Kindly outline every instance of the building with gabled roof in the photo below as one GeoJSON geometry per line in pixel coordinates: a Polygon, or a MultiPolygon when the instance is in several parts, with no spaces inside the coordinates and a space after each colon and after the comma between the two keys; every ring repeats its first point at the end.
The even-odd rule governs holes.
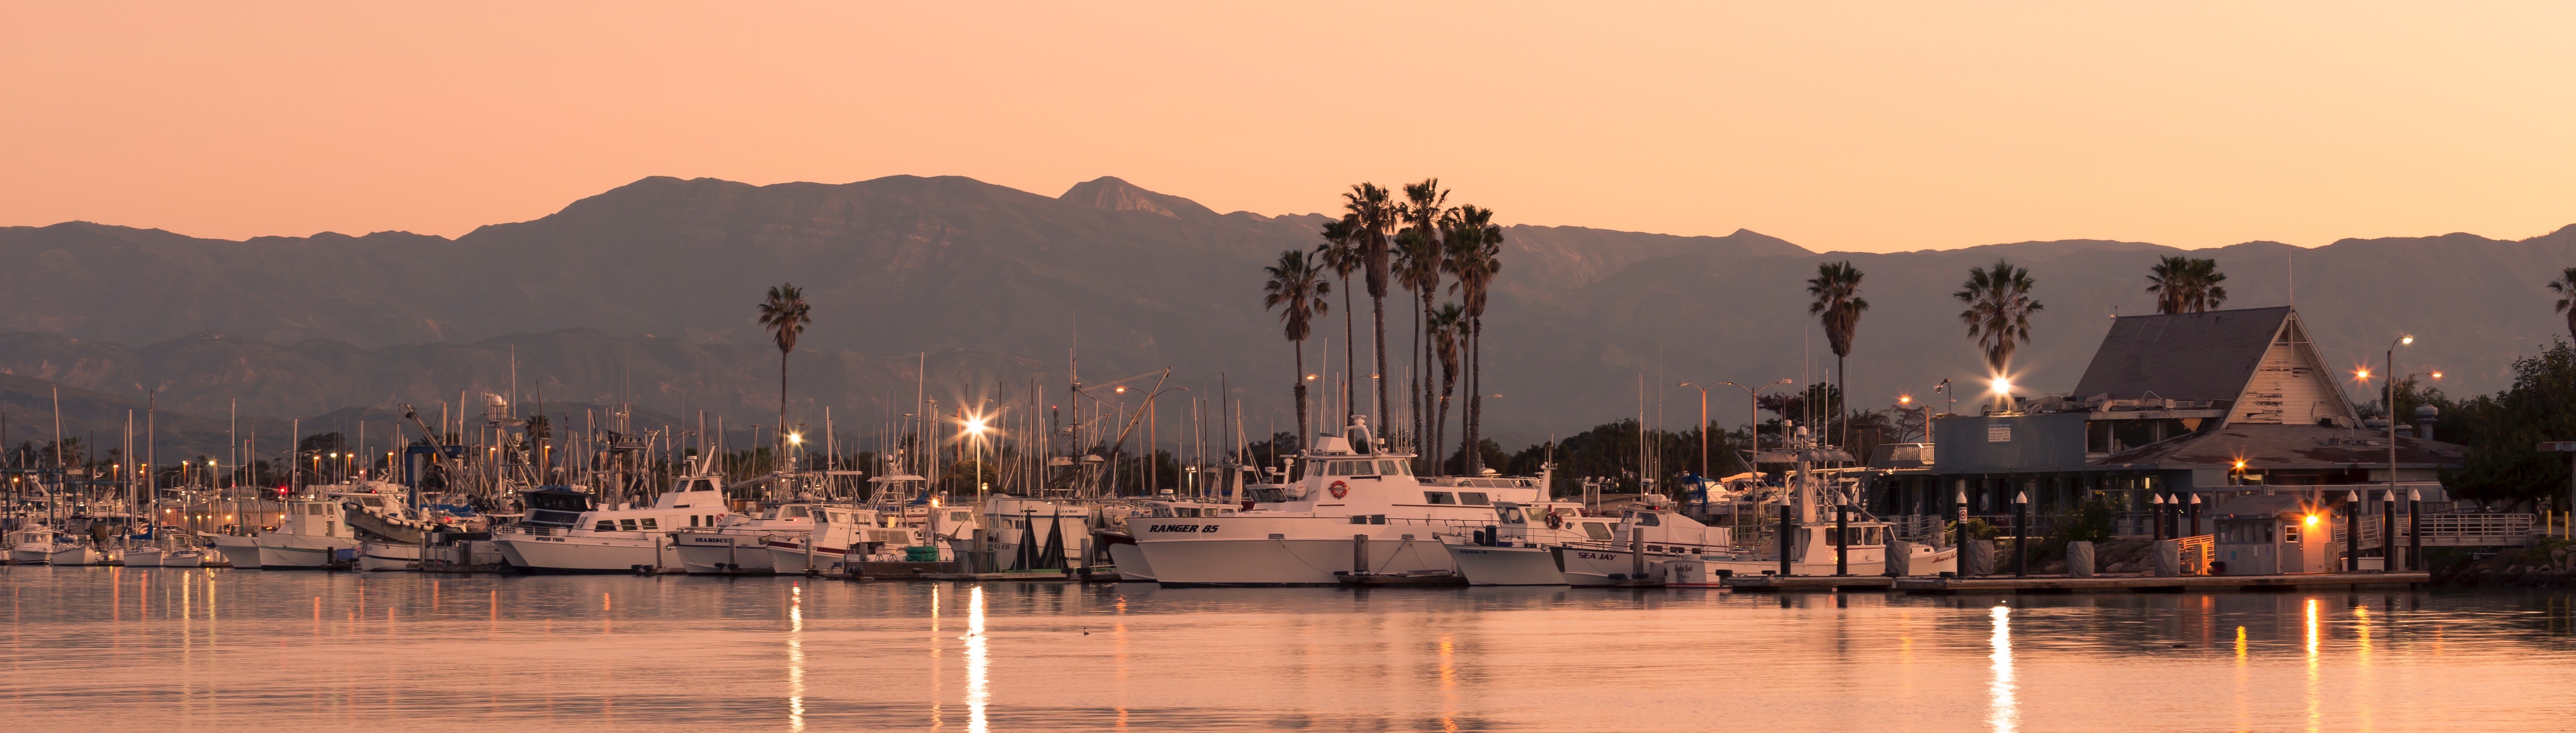
{"type": "Polygon", "coordinates": [[[2427,501],[2448,501],[2438,482],[2439,469],[2460,465],[2466,449],[2399,429],[2393,459],[2386,424],[2365,424],[2343,387],[2340,372],[2327,366],[2293,307],[2282,307],[2118,317],[2071,394],[1990,404],[1981,415],[1938,415],[1931,421],[1934,461],[1928,468],[1886,471],[1878,480],[1871,507],[1882,514],[1987,515],[2010,515],[2015,496],[2028,495],[2036,515],[2065,514],[2087,497],[2101,496],[2138,527],[2158,496],[2198,497],[2202,503],[2294,487],[2303,492],[2385,489],[2392,470],[2401,489],[2421,492],[2427,501]]]}

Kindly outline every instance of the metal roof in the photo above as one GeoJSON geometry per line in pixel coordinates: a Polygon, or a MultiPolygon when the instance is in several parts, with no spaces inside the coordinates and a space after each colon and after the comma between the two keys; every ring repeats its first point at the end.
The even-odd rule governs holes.
{"type": "MultiPolygon", "coordinates": [[[[2323,426],[2287,424],[2235,424],[2175,440],[2150,445],[2094,460],[2094,465],[2144,464],[2216,466],[2230,466],[2242,459],[2250,472],[2274,468],[2386,467],[2390,459],[2386,433],[2323,426]]],[[[2400,467],[2458,467],[2464,460],[2465,446],[2400,436],[2397,441],[2397,462],[2400,467]]]]}
{"type": "Polygon", "coordinates": [[[2080,400],[2107,393],[2113,399],[2235,400],[2243,392],[2292,309],[2286,306],[2117,318],[2071,396],[2080,400]]]}

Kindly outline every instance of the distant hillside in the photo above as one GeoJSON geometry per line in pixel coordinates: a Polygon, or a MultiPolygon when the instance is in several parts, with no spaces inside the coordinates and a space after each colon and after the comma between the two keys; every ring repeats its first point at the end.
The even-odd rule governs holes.
{"type": "MultiPolygon", "coordinates": [[[[1185,199],[1103,177],[1050,197],[961,178],[900,176],[840,185],[648,178],[577,202],[538,220],[487,226],[454,240],[395,232],[225,241],[89,223],[0,228],[0,332],[0,370],[135,401],[157,386],[165,406],[209,416],[239,398],[245,414],[276,418],[506,389],[515,347],[523,395],[604,403],[624,398],[673,416],[707,408],[737,423],[774,422],[778,354],[751,320],[763,288],[788,280],[806,288],[817,318],[791,358],[790,387],[808,422],[825,406],[874,424],[909,409],[915,352],[930,352],[929,392],[952,400],[1039,387],[1050,404],[1061,400],[1073,349],[1089,384],[1171,367],[1186,396],[1213,398],[1226,374],[1257,431],[1289,422],[1290,357],[1275,314],[1259,307],[1260,268],[1283,249],[1312,247],[1325,216],[1218,213],[1185,199]]],[[[1507,229],[1502,273],[1485,328],[1490,424],[1509,443],[1635,414],[1641,372],[1668,425],[1688,424],[1698,404],[1672,383],[1829,376],[1832,359],[1807,312],[1803,281],[1820,261],[1849,259],[1866,272],[1870,302],[1850,364],[1855,401],[1883,403],[1903,391],[1926,397],[1933,382],[1983,376],[1950,299],[1968,268],[2004,258],[2032,268],[2045,309],[2017,366],[2021,383],[2039,391],[2069,389],[2114,312],[2150,312],[2142,275],[2170,247],[2077,239],[1886,254],[1816,253],[1756,232],[1697,238],[1527,224],[1507,229]]],[[[2396,332],[2423,337],[2400,358],[2448,371],[2453,392],[2494,390],[2512,357],[2565,332],[2542,283],[2576,259],[2576,235],[2563,231],[2518,242],[2466,236],[2348,240],[2311,250],[2261,241],[2194,253],[2220,260],[2234,307],[2288,303],[2295,258],[2297,303],[2331,359],[2370,363],[2396,332]]],[[[1335,312],[1306,345],[1310,370],[1339,372],[1348,345],[1335,312]]],[[[1414,301],[1401,292],[1387,301],[1392,374],[1401,379],[1414,301]]],[[[1711,393],[1713,417],[1740,423],[1744,401],[1730,390],[1711,393]]],[[[1368,300],[1359,293],[1355,320],[1366,329],[1368,300]]]]}

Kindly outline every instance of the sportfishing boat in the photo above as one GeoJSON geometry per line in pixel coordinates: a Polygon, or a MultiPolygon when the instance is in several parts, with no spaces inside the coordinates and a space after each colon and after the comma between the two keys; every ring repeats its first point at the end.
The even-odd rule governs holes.
{"type": "Polygon", "coordinates": [[[1182,518],[1131,525],[1138,546],[1158,582],[1169,585],[1338,585],[1346,575],[1418,576],[1459,571],[1437,534],[1460,533],[1494,522],[1494,502],[1533,503],[1544,499],[1543,478],[1475,478],[1420,481],[1409,472],[1410,454],[1393,452],[1372,436],[1363,418],[1355,418],[1342,435],[1320,435],[1303,455],[1304,477],[1281,487],[1253,492],[1254,505],[1231,516],[1182,518]]]}
{"type": "Polygon", "coordinates": [[[1104,548],[1110,562],[1122,581],[1154,581],[1155,577],[1148,562],[1135,541],[1131,527],[1136,524],[1187,517],[1191,518],[1232,516],[1239,511],[1238,506],[1220,503],[1165,499],[1151,501],[1122,515],[1106,516],[1103,528],[1094,532],[1095,548],[1104,548]]]}
{"type": "Polygon", "coordinates": [[[1615,518],[1587,516],[1580,502],[1543,501],[1530,503],[1502,502],[1495,503],[1496,523],[1461,536],[1449,533],[1441,536],[1454,563],[1470,585],[1568,585],[1561,549],[1570,544],[1610,539],[1615,518]]]}
{"type": "Polygon", "coordinates": [[[354,530],[342,520],[342,510],[339,500],[331,498],[285,501],[286,511],[280,526],[276,530],[263,532],[251,539],[261,569],[323,568],[339,562],[342,551],[349,551],[352,559],[359,543],[354,530]]]}
{"type": "Polygon", "coordinates": [[[562,487],[548,487],[521,493],[529,513],[520,523],[493,529],[492,538],[511,567],[529,573],[629,572],[648,571],[682,564],[670,533],[690,527],[718,526],[729,513],[716,475],[694,472],[676,479],[674,489],[660,494],[651,507],[637,507],[625,502],[614,508],[597,508],[594,495],[562,487]]]}

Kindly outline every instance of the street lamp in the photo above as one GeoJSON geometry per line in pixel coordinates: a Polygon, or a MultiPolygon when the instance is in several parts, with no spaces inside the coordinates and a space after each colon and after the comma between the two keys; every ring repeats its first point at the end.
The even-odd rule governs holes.
{"type": "Polygon", "coordinates": [[[1748,393],[1748,434],[1754,449],[1758,451],[1759,446],[1758,435],[1758,398],[1756,394],[1757,389],[1794,383],[1791,378],[1784,378],[1755,387],[1745,385],[1730,381],[1721,382],[1721,384],[1740,387],[1748,393]]]}
{"type": "Polygon", "coordinates": [[[1700,436],[1700,477],[1704,482],[1709,475],[1708,454],[1708,442],[1709,422],[1707,414],[1707,389],[1689,382],[1681,382],[1678,386],[1698,389],[1700,398],[1699,405],[1700,415],[1698,429],[1700,436]]]}

